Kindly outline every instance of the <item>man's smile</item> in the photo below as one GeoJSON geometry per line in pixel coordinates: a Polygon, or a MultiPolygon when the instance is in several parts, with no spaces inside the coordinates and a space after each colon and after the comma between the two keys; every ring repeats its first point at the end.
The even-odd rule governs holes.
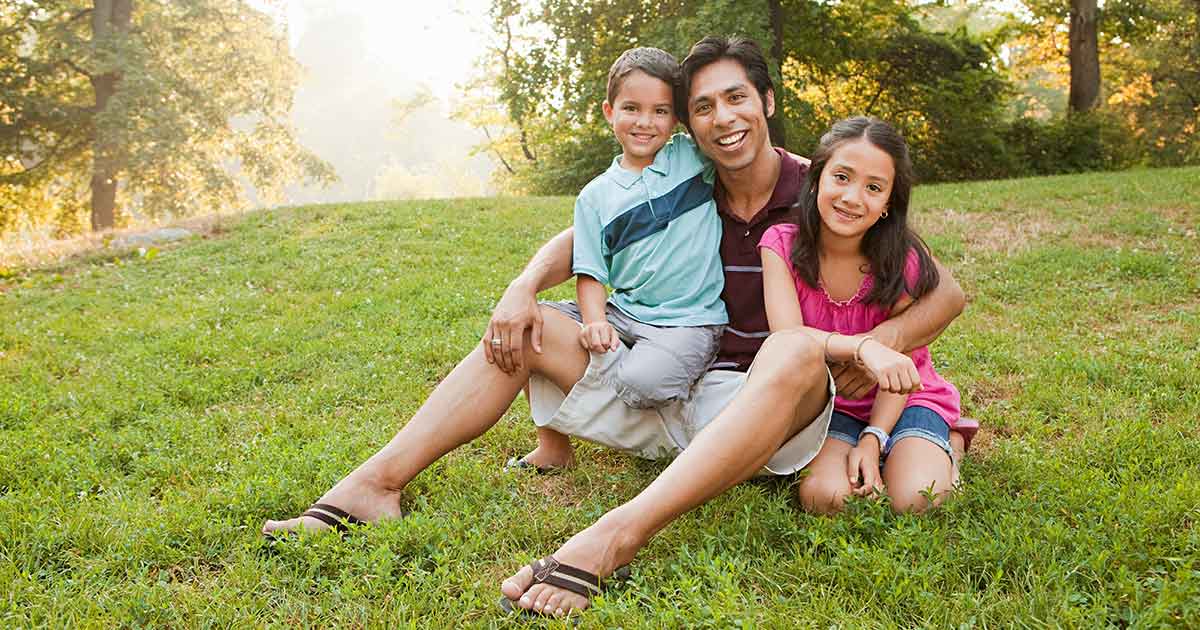
{"type": "Polygon", "coordinates": [[[731,148],[738,144],[748,134],[748,130],[742,130],[733,133],[718,137],[715,142],[723,148],[731,148]]]}

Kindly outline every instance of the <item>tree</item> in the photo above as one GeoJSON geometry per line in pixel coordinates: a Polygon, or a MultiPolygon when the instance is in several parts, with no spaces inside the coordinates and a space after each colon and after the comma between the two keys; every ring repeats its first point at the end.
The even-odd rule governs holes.
{"type": "Polygon", "coordinates": [[[820,135],[838,118],[867,112],[899,123],[924,158],[922,176],[931,179],[957,179],[981,172],[980,161],[998,152],[996,128],[1008,85],[992,66],[992,52],[965,33],[935,34],[925,31],[913,16],[913,8],[905,0],[845,0],[835,3],[813,0],[710,1],[546,0],[534,10],[512,0],[495,0],[492,8],[495,42],[486,60],[488,84],[508,113],[504,124],[489,116],[487,149],[495,152],[512,175],[509,180],[517,190],[541,194],[572,194],[605,169],[619,149],[600,114],[609,66],[622,51],[635,46],[658,46],[682,59],[694,42],[711,33],[744,35],[762,44],[776,85],[776,114],[769,122],[772,141],[802,153],[810,152],[820,135]]]}
{"type": "Polygon", "coordinates": [[[1099,99],[1101,78],[1098,45],[1097,0],[1071,0],[1069,36],[1070,82],[1069,107],[1072,112],[1082,112],[1090,110],[1096,105],[1099,99]]]}
{"type": "MultiPolygon", "coordinates": [[[[283,184],[302,178],[330,182],[334,176],[328,165],[296,143],[288,116],[299,69],[288,52],[285,32],[270,16],[244,0],[192,0],[185,3],[121,0],[0,0],[0,186],[23,190],[54,190],[76,200],[90,187],[91,225],[97,229],[108,227],[131,213],[150,215],[184,215],[247,205],[245,184],[252,185],[259,200],[277,199],[283,184]]],[[[13,216],[38,210],[0,207],[0,229],[13,224],[13,216]]]]}

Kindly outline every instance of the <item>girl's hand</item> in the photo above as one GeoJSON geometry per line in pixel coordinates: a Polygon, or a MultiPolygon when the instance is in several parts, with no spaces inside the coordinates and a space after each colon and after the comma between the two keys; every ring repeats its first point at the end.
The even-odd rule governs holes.
{"type": "Polygon", "coordinates": [[[920,376],[911,358],[871,339],[863,343],[859,353],[859,357],[864,367],[876,377],[880,391],[897,394],[908,394],[922,389],[920,376]]]}
{"type": "Polygon", "coordinates": [[[858,445],[852,448],[848,456],[848,476],[852,493],[857,496],[864,496],[876,492],[881,492],[883,488],[879,467],[880,447],[878,440],[873,436],[865,435],[859,441],[858,445]]]}
{"type": "Polygon", "coordinates": [[[599,321],[585,325],[580,331],[579,340],[583,348],[591,352],[602,353],[615,350],[621,342],[615,329],[608,321],[599,321]]]}

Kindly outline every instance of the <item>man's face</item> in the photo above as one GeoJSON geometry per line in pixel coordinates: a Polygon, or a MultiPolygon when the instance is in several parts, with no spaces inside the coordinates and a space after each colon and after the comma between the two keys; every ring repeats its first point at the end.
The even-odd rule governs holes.
{"type": "Polygon", "coordinates": [[[695,139],[701,150],[713,160],[719,170],[736,171],[749,167],[766,151],[771,151],[766,117],[774,112],[773,92],[767,91],[766,115],[762,99],[740,63],[731,59],[722,59],[702,68],[693,75],[688,100],[689,122],[695,139]]]}

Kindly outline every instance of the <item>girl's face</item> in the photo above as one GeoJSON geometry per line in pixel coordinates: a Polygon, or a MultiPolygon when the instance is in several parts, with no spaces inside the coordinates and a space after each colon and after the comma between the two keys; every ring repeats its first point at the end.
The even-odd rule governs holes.
{"type": "Polygon", "coordinates": [[[887,208],[895,176],[894,162],[890,155],[863,138],[859,138],[844,143],[837,147],[826,164],[820,178],[817,205],[823,225],[823,232],[845,238],[861,237],[876,223],[887,208]]]}

